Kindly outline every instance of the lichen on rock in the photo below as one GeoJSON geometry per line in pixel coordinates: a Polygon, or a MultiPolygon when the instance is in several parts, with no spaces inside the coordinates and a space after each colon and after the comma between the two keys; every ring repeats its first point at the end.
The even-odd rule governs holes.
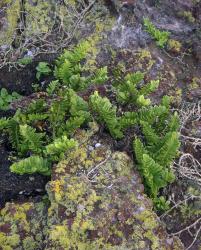
{"type": "Polygon", "coordinates": [[[7,203],[5,208],[1,210],[0,229],[0,239],[2,250],[13,249],[44,249],[48,250],[59,249],[66,250],[70,249],[87,250],[94,249],[117,250],[121,249],[140,250],[151,249],[155,250],[170,249],[184,249],[178,238],[169,238],[156,214],[152,211],[152,203],[144,193],[144,189],[140,178],[133,165],[133,162],[127,154],[123,152],[114,151],[109,142],[107,143],[96,134],[98,128],[96,124],[92,122],[90,130],[78,130],[75,137],[79,144],[76,148],[69,152],[66,158],[53,168],[52,175],[52,180],[48,183],[46,187],[50,202],[49,208],[42,202],[17,204],[11,203],[7,203]]]}
{"type": "Polygon", "coordinates": [[[70,153],[67,159],[58,164],[53,171],[53,180],[47,184],[47,190],[51,204],[48,215],[48,230],[47,245],[46,249],[150,249],[182,249],[182,245],[178,239],[174,239],[167,241],[168,237],[165,231],[156,215],[152,210],[152,202],[144,195],[140,177],[134,170],[132,161],[124,152],[114,152],[108,143],[100,142],[100,147],[96,148],[93,146],[96,142],[93,135],[83,131],[78,132],[80,143],[79,147],[70,153]]]}
{"type": "Polygon", "coordinates": [[[46,230],[46,221],[47,207],[44,202],[27,202],[25,203],[7,203],[5,207],[0,212],[0,249],[5,250],[10,250],[17,249],[22,250],[26,249],[27,250],[44,249],[43,241],[46,230]]]}

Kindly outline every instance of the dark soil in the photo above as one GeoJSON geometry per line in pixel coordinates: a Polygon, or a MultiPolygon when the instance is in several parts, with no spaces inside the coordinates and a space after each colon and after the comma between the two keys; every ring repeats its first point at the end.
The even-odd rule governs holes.
{"type": "MultiPolygon", "coordinates": [[[[10,172],[11,161],[8,160],[11,150],[7,144],[6,136],[0,135],[0,141],[4,142],[0,144],[0,174],[1,178],[0,185],[0,207],[3,207],[6,202],[19,200],[22,201],[26,200],[31,197],[41,196],[46,193],[45,188],[46,183],[49,181],[49,177],[37,174],[31,175],[18,175],[10,172]]],[[[33,93],[33,89],[32,85],[36,80],[36,71],[35,69],[39,61],[48,61],[50,62],[56,57],[52,55],[49,56],[45,55],[41,55],[36,58],[33,63],[27,65],[23,68],[19,69],[12,68],[10,71],[8,66],[0,69],[0,88],[6,88],[10,93],[15,91],[23,95],[27,96],[33,93]]],[[[7,111],[0,111],[0,117],[7,117],[11,116],[15,114],[15,110],[9,110],[7,111]]],[[[49,82],[51,79],[46,78],[44,82],[49,82]]]]}
{"type": "Polygon", "coordinates": [[[6,202],[14,200],[26,200],[28,196],[29,197],[41,195],[45,194],[45,186],[49,179],[50,178],[40,175],[36,174],[32,175],[17,175],[13,173],[11,173],[9,168],[11,164],[11,163],[8,159],[9,155],[9,152],[4,145],[5,144],[1,144],[0,147],[0,175],[1,179],[0,184],[0,207],[3,207],[5,203],[6,202]]]}

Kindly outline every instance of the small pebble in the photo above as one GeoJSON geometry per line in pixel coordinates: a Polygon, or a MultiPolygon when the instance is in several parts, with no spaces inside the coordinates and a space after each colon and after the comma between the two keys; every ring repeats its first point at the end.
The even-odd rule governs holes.
{"type": "Polygon", "coordinates": [[[92,146],[88,146],[88,150],[91,151],[95,150],[94,149],[94,147],[92,146]]]}
{"type": "Polygon", "coordinates": [[[101,144],[100,143],[96,143],[95,146],[95,148],[97,148],[101,146],[101,144]]]}

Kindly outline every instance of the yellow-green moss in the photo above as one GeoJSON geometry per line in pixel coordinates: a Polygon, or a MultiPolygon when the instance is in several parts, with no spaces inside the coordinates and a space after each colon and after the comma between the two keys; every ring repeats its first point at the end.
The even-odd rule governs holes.
{"type": "Polygon", "coordinates": [[[4,233],[0,232],[0,246],[1,246],[3,250],[12,250],[18,246],[20,242],[20,236],[17,234],[8,235],[4,233]]]}
{"type": "Polygon", "coordinates": [[[181,51],[182,45],[179,41],[173,39],[169,39],[168,42],[168,49],[173,52],[178,53],[182,52],[181,51]]]}
{"type": "Polygon", "coordinates": [[[1,33],[0,38],[0,45],[5,44],[10,44],[13,40],[15,38],[17,25],[18,25],[17,23],[20,17],[20,0],[7,0],[2,2],[2,6],[4,4],[8,6],[9,5],[6,10],[6,27],[0,33],[1,33]]]}

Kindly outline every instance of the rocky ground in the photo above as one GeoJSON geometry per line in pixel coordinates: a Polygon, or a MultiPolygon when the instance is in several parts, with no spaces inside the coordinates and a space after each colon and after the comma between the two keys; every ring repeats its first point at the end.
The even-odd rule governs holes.
{"type": "MultiPolygon", "coordinates": [[[[96,3],[91,1],[82,8],[81,17],[77,18],[76,26],[66,18],[66,13],[59,0],[54,3],[48,1],[48,6],[39,21],[44,25],[39,29],[28,25],[34,24],[31,18],[36,6],[40,11],[44,8],[42,0],[35,5],[30,1],[14,1],[15,5],[10,4],[10,8],[13,19],[8,18],[6,1],[0,3],[1,38],[0,57],[0,88],[5,87],[10,91],[15,91],[28,96],[33,92],[32,83],[36,82],[36,66],[39,61],[53,61],[63,47],[77,42],[82,37],[87,37],[94,32],[99,42],[97,54],[98,65],[108,65],[111,78],[106,84],[106,89],[110,86],[113,75],[120,76],[139,70],[145,72],[146,80],[154,79],[159,77],[160,81],[159,89],[151,97],[156,104],[164,94],[172,95],[173,105],[172,109],[177,110],[181,119],[181,153],[175,163],[174,167],[178,180],[160,192],[171,201],[171,207],[169,211],[156,215],[152,210],[151,202],[144,193],[140,178],[136,171],[131,170],[132,161],[131,146],[127,142],[132,135],[130,130],[124,140],[115,142],[110,139],[107,134],[101,134],[93,130],[88,134],[83,131],[78,131],[77,138],[82,146],[70,155],[68,159],[54,168],[51,180],[40,175],[28,176],[18,176],[9,172],[10,163],[7,158],[9,145],[0,146],[1,157],[0,162],[1,185],[0,202],[2,207],[0,222],[0,245],[4,249],[72,249],[130,249],[184,249],[178,237],[183,241],[185,249],[196,250],[200,248],[201,216],[201,200],[200,196],[201,182],[201,116],[200,112],[201,86],[201,2],[188,0],[144,1],[116,1],[108,0],[96,3]],[[143,27],[143,17],[149,17],[156,27],[171,32],[170,38],[179,42],[176,47],[168,46],[164,49],[159,48],[143,27]],[[45,25],[51,20],[55,20],[51,15],[47,18],[47,14],[57,10],[57,6],[64,17],[57,26],[50,23],[50,27],[45,25]],[[22,66],[15,62],[31,54],[32,64],[22,66]],[[20,17],[18,10],[24,9],[28,16],[20,17]],[[69,33],[66,27],[76,28],[76,34],[69,33]],[[58,32],[64,39],[58,40],[58,32]],[[15,29],[9,28],[12,21],[15,29]],[[81,223],[81,228],[76,226],[81,223]],[[9,37],[4,41],[5,36],[9,37]],[[103,246],[106,241],[107,245],[103,246]]],[[[51,79],[45,78],[43,84],[46,85],[51,79]]],[[[1,116],[9,115],[10,111],[1,114],[1,116]]],[[[112,94],[107,92],[112,101],[112,94]]]]}

